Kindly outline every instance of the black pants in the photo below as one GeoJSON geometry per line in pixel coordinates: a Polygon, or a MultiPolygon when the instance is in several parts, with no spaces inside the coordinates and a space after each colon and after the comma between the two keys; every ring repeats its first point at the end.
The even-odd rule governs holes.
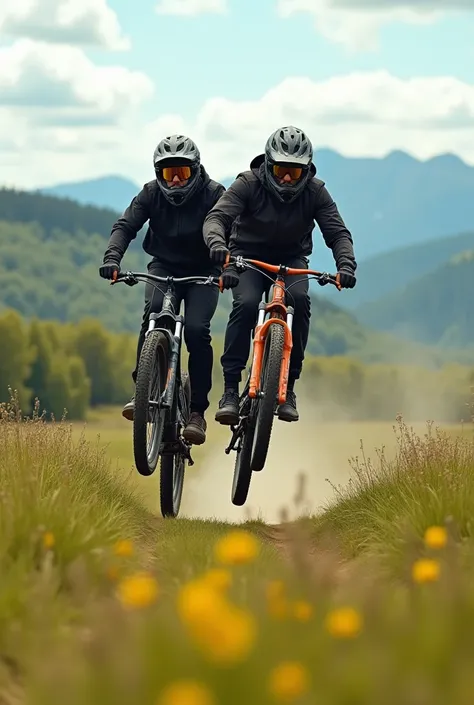
{"type": "MultiPolygon", "coordinates": [[[[208,397],[212,384],[213,350],[211,345],[210,324],[218,303],[219,291],[217,287],[213,286],[194,284],[179,284],[174,286],[176,291],[175,308],[177,312],[181,301],[184,301],[184,339],[189,355],[189,371],[191,387],[191,410],[203,414],[209,406],[208,397]]],[[[162,307],[166,284],[157,284],[162,291],[147,283],[145,289],[145,306],[142,324],[138,341],[136,366],[132,376],[135,383],[140,354],[144,343],[146,333],[149,324],[148,320],[150,313],[159,313],[162,307]]],[[[151,262],[148,266],[149,273],[158,276],[168,276],[172,274],[157,263],[151,262]]]]}
{"type": "MultiPolygon", "coordinates": [[[[258,306],[264,292],[268,292],[272,284],[266,275],[254,270],[247,270],[241,273],[238,286],[233,289],[233,305],[226,331],[224,352],[221,359],[226,384],[234,385],[241,381],[241,374],[246,364],[250,350],[251,333],[258,317],[258,306]]],[[[290,361],[289,379],[291,383],[298,379],[301,373],[308,337],[311,312],[311,303],[309,295],[309,282],[306,276],[286,277],[286,287],[297,281],[286,293],[286,304],[294,307],[294,317],[292,329],[293,345],[290,361]]],[[[295,258],[286,262],[286,266],[304,269],[308,268],[307,258],[295,258]]],[[[273,280],[275,275],[269,275],[273,280]]]]}

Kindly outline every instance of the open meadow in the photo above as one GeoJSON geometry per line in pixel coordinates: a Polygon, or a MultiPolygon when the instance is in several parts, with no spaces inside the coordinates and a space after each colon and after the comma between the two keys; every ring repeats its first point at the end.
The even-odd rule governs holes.
{"type": "Polygon", "coordinates": [[[474,445],[470,428],[415,432],[399,421],[395,435],[389,425],[366,424],[289,425],[275,434],[275,452],[254,488],[252,504],[262,517],[236,525],[209,517],[220,516],[235,522],[228,498],[231,471],[218,461],[219,431],[214,434],[186,488],[187,518],[163,521],[154,510],[153,477],[139,482],[131,472],[129,428],[116,409],[97,412],[85,426],[23,418],[14,408],[2,408],[0,424],[0,701],[6,705],[64,705],[231,705],[312,704],[468,705],[472,702],[474,629],[472,516],[474,508],[474,445]],[[359,437],[365,435],[366,448],[387,443],[387,458],[354,461],[350,483],[346,455],[358,453],[359,437]],[[306,517],[274,524],[272,515],[281,503],[306,517]],[[308,487],[295,498],[292,487],[300,470],[308,475],[308,487]],[[305,506],[305,493],[316,509],[324,504],[326,510],[311,514],[305,506]],[[324,478],[347,486],[334,493],[324,478]]]}

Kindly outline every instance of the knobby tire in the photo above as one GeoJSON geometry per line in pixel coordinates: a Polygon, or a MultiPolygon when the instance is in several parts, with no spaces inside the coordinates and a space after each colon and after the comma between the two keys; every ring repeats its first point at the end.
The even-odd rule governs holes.
{"type": "Polygon", "coordinates": [[[278,404],[279,382],[284,346],[284,327],[278,323],[270,324],[265,344],[264,357],[262,367],[260,388],[264,396],[257,399],[257,411],[250,469],[257,472],[262,470],[266,461],[272,430],[275,412],[278,404]]]}
{"type": "MultiPolygon", "coordinates": [[[[255,426],[255,403],[252,399],[249,414],[242,440],[241,448],[237,451],[237,455],[234,468],[233,482],[231,494],[231,500],[234,505],[241,506],[246,502],[251,481],[252,471],[250,464],[255,426]]],[[[248,386],[244,392],[244,400],[248,392],[248,386]]],[[[247,398],[245,403],[251,401],[247,398]]]]}
{"type": "Polygon", "coordinates": [[[133,430],[133,441],[135,464],[139,473],[144,476],[149,476],[155,471],[158,461],[166,413],[164,409],[152,408],[149,404],[152,384],[156,378],[158,385],[156,396],[158,400],[165,389],[169,362],[169,345],[168,338],[160,331],[152,331],[146,337],[139,360],[136,381],[133,430]],[[152,431],[150,443],[147,438],[150,415],[152,419],[152,431]]]}
{"type": "MultiPolygon", "coordinates": [[[[182,498],[186,460],[186,458],[180,453],[172,455],[164,455],[161,457],[160,472],[160,508],[163,517],[177,518],[179,512],[182,498]]],[[[187,373],[181,372],[182,386],[180,390],[182,421],[184,426],[187,424],[190,413],[191,389],[189,377],[187,373]]],[[[177,408],[175,413],[179,413],[177,408]]]]}

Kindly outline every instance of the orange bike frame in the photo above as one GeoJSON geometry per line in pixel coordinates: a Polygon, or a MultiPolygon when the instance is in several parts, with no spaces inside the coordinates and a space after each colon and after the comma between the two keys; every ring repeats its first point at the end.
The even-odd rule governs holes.
{"type": "Polygon", "coordinates": [[[286,397],[291,352],[293,345],[291,331],[287,323],[287,308],[284,302],[285,292],[285,283],[283,277],[277,277],[273,291],[272,300],[265,306],[265,311],[270,313],[270,318],[256,326],[254,334],[252,365],[249,386],[249,398],[256,398],[260,390],[260,381],[265,342],[271,325],[281,325],[284,329],[284,345],[280,370],[279,387],[279,404],[285,403],[286,397]]]}
{"type": "MultiPolygon", "coordinates": [[[[293,346],[292,333],[287,322],[288,309],[285,303],[285,278],[281,273],[281,267],[257,260],[249,259],[248,262],[265,270],[278,275],[274,284],[272,300],[265,307],[265,312],[270,314],[270,318],[255,327],[252,357],[252,364],[249,385],[249,398],[256,398],[260,390],[260,381],[265,343],[270,325],[281,325],[284,329],[284,344],[280,370],[278,400],[279,404],[285,403],[287,390],[291,352],[293,346]]],[[[306,269],[286,268],[284,274],[293,276],[320,275],[318,271],[306,269]]],[[[339,274],[336,278],[336,287],[340,290],[339,274]]],[[[230,259],[228,255],[224,268],[228,266],[230,259]]]]}

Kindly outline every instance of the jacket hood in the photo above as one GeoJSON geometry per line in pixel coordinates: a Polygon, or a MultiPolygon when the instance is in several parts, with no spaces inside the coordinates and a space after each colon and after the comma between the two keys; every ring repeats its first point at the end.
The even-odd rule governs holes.
{"type": "Polygon", "coordinates": [[[211,180],[211,179],[207,172],[202,164],[200,166],[200,173],[202,184],[203,186],[207,186],[211,180]]]}
{"type": "MultiPolygon", "coordinates": [[[[252,170],[262,183],[265,183],[265,178],[264,167],[265,155],[261,154],[253,158],[250,164],[250,169],[252,170]]],[[[311,162],[310,171],[310,178],[313,178],[316,174],[317,170],[315,165],[311,162]]]]}
{"type": "Polygon", "coordinates": [[[198,178],[198,182],[194,191],[193,196],[194,196],[205,188],[211,181],[210,177],[202,164],[201,163],[198,178]]]}

